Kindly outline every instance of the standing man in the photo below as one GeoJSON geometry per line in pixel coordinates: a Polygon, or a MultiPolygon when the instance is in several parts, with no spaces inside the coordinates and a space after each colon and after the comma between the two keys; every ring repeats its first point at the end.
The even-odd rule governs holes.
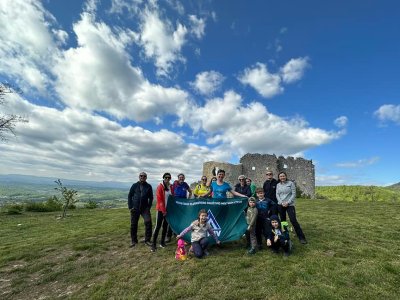
{"type": "Polygon", "coordinates": [[[145,244],[149,246],[152,245],[150,241],[152,233],[152,225],[150,211],[152,205],[153,199],[153,191],[151,185],[146,182],[147,178],[147,174],[144,172],[139,173],[139,182],[134,183],[130,189],[128,197],[128,207],[130,211],[131,217],[131,227],[130,231],[131,235],[131,243],[130,247],[134,247],[138,243],[137,234],[138,222],[140,215],[144,218],[145,232],[145,244]]]}
{"type": "Polygon", "coordinates": [[[263,185],[264,194],[266,199],[269,199],[275,204],[271,207],[270,211],[271,215],[277,215],[278,213],[278,207],[276,193],[276,187],[278,183],[278,181],[277,180],[273,178],[273,172],[268,170],[267,169],[266,176],[267,178],[263,185]]]}
{"type": "Polygon", "coordinates": [[[192,191],[190,187],[185,181],[185,176],[183,173],[179,173],[181,174],[178,174],[178,180],[175,180],[172,187],[172,192],[175,197],[182,198],[191,198],[192,194],[192,191]]]}

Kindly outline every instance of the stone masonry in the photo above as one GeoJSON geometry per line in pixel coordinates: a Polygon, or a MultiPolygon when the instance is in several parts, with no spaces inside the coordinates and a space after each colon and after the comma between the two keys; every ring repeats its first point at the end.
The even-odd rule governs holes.
{"type": "Polygon", "coordinates": [[[242,174],[252,179],[253,183],[255,183],[257,187],[262,187],[266,178],[265,174],[267,170],[272,171],[276,180],[279,172],[283,171],[287,173],[288,179],[294,181],[297,187],[301,190],[303,195],[311,198],[315,198],[315,170],[312,161],[301,158],[287,157],[265,154],[251,154],[247,153],[240,160],[240,164],[237,165],[224,162],[219,162],[211,161],[203,163],[203,174],[210,178],[213,176],[211,171],[221,169],[225,170],[226,174],[225,180],[233,187],[238,182],[237,177],[242,174]]]}

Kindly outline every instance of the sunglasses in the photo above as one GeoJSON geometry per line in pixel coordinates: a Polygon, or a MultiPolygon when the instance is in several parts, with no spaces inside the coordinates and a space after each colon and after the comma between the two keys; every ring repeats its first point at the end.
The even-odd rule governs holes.
{"type": "Polygon", "coordinates": [[[203,181],[206,181],[208,179],[206,178],[202,178],[203,181]]]}
{"type": "Polygon", "coordinates": [[[171,179],[171,177],[167,176],[163,179],[171,179]]]}

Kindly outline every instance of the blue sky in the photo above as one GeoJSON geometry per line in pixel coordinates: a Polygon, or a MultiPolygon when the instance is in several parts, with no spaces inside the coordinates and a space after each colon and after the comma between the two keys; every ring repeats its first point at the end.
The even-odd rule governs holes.
{"type": "Polygon", "coordinates": [[[72,179],[134,181],[141,170],[147,171],[151,182],[158,181],[164,172],[184,172],[191,183],[201,176],[203,162],[213,160],[237,163],[239,158],[247,152],[297,156],[312,160],[316,164],[316,185],[362,184],[389,185],[400,181],[398,158],[400,119],[400,8],[397,1],[176,1],[109,0],[105,1],[3,0],[0,4],[0,80],[20,87],[24,93],[7,95],[7,102],[0,107],[2,113],[13,113],[26,116],[30,122],[17,126],[17,138],[11,137],[7,143],[0,144],[1,157],[0,174],[10,173],[49,176],[72,179]]]}

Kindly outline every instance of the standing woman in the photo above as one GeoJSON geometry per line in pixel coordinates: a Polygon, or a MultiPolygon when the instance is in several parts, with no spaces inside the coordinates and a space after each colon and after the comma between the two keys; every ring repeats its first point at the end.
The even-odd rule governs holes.
{"type": "Polygon", "coordinates": [[[251,197],[252,195],[252,193],[250,185],[247,185],[246,178],[244,175],[240,175],[238,178],[239,183],[235,185],[235,189],[233,189],[237,192],[247,196],[247,197],[251,197]]]}
{"type": "Polygon", "coordinates": [[[278,208],[281,219],[281,221],[286,221],[286,211],[288,215],[290,220],[290,221],[294,228],[301,244],[307,244],[307,241],[303,232],[296,218],[295,204],[296,190],[295,184],[291,181],[287,180],[287,174],[284,172],[279,172],[278,177],[279,181],[276,187],[276,195],[278,203],[278,208]]]}
{"type": "Polygon", "coordinates": [[[212,181],[210,186],[212,190],[208,193],[211,194],[212,192],[212,198],[216,199],[220,199],[227,198],[227,192],[229,192],[235,196],[240,197],[246,197],[247,199],[247,196],[233,190],[232,189],[230,185],[226,182],[224,182],[225,172],[224,170],[220,169],[219,168],[217,175],[217,179],[216,181],[212,181]]]}
{"type": "Polygon", "coordinates": [[[157,186],[156,193],[156,208],[157,212],[156,219],[156,223],[153,234],[151,251],[154,252],[156,249],[156,245],[159,231],[162,226],[162,231],[161,238],[160,247],[164,248],[166,246],[165,243],[166,234],[167,234],[168,223],[166,219],[167,211],[166,212],[167,202],[168,198],[171,193],[171,184],[170,186],[171,174],[169,173],[164,173],[163,177],[163,181],[157,186]]]}

